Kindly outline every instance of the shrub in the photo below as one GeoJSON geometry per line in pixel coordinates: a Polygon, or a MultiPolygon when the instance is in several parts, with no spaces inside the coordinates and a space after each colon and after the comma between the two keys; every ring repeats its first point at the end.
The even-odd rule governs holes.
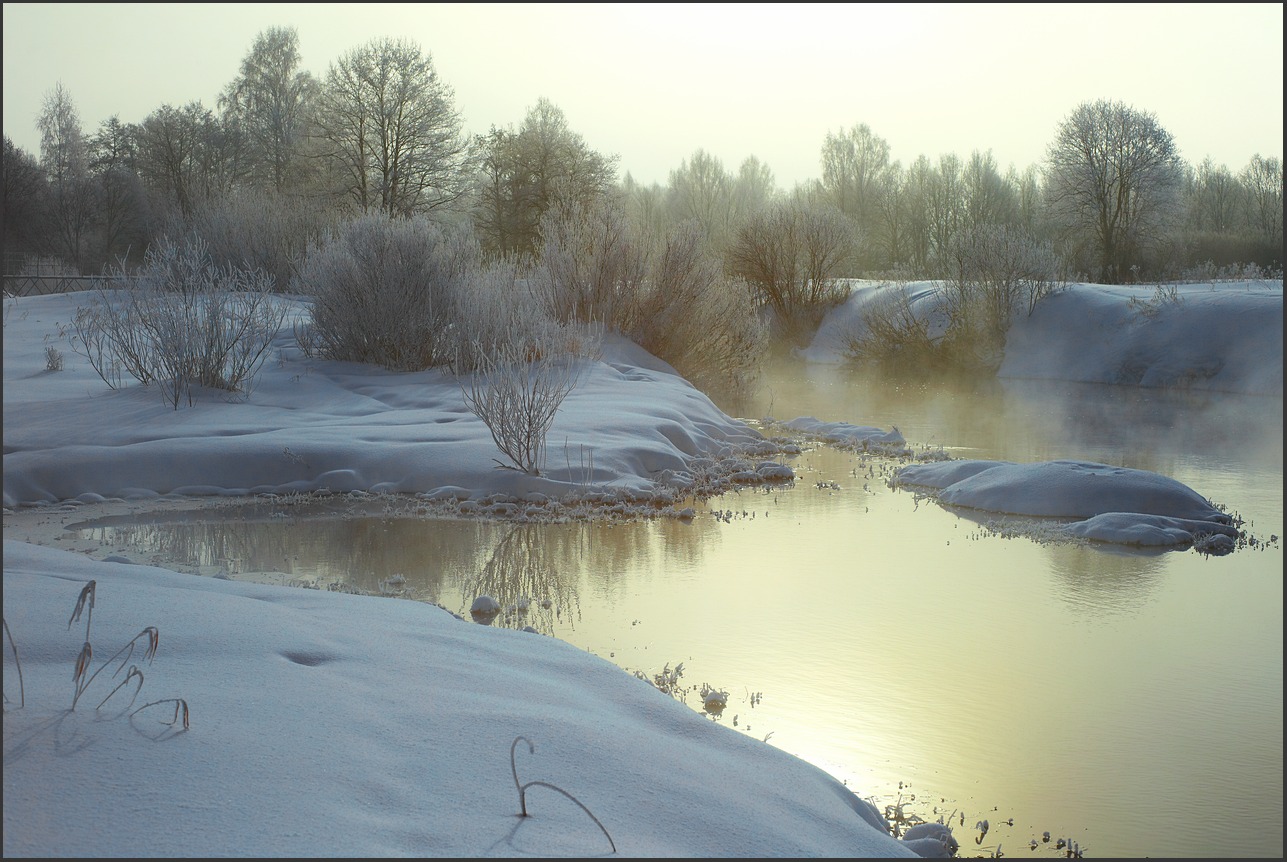
{"type": "Polygon", "coordinates": [[[1057,259],[1048,244],[1038,242],[1023,232],[1002,226],[986,225],[964,231],[953,238],[943,260],[948,274],[939,287],[936,301],[916,310],[904,290],[886,288],[863,309],[861,326],[848,337],[844,353],[854,363],[892,366],[902,370],[946,370],[995,372],[1003,357],[1007,333],[1016,313],[1031,314],[1039,301],[1060,288],[1057,259]]]}
{"type": "Polygon", "coordinates": [[[379,214],[369,214],[345,223],[330,240],[312,245],[292,289],[314,297],[310,334],[312,349],[329,359],[373,363],[395,370],[418,370],[453,362],[459,337],[452,330],[456,301],[465,277],[478,271],[479,249],[472,236],[459,228],[446,231],[422,217],[394,220],[379,214]]]}
{"type": "Polygon", "coordinates": [[[542,309],[555,320],[596,323],[627,336],[698,384],[743,384],[756,366],[765,340],[765,330],[755,311],[755,298],[746,283],[726,277],[719,262],[706,251],[701,228],[694,222],[680,225],[658,246],[650,243],[617,203],[601,199],[591,204],[550,213],[543,224],[544,254],[530,276],[530,286],[542,309]]]}
{"type": "Polygon", "coordinates": [[[550,319],[521,278],[516,264],[502,261],[477,274],[469,282],[469,288],[456,294],[454,331],[456,342],[453,363],[467,408],[486,424],[496,445],[509,462],[498,464],[540,476],[546,461],[546,436],[562,403],[578,382],[582,368],[579,358],[598,356],[599,342],[589,326],[575,322],[561,323],[550,319]]]}
{"type": "Polygon", "coordinates": [[[184,398],[193,403],[192,386],[206,386],[232,392],[246,392],[266,357],[268,348],[281,326],[286,310],[271,297],[272,279],[263,272],[214,265],[202,240],[189,238],[177,244],[165,238],[149,249],[139,273],[127,275],[122,267],[97,282],[95,299],[87,306],[78,308],[73,324],[72,348],[88,358],[93,368],[110,387],[119,388],[122,369],[143,385],[157,384],[165,399],[176,409],[184,398]]]}
{"type": "Polygon", "coordinates": [[[645,239],[620,206],[601,198],[592,203],[549,210],[542,221],[541,234],[545,239],[540,261],[530,275],[530,286],[545,312],[556,321],[598,322],[619,332],[630,333],[637,319],[637,296],[648,276],[648,254],[645,239]]]}
{"type": "Polygon", "coordinates": [[[581,366],[572,352],[547,353],[548,345],[513,341],[498,345],[489,353],[478,351],[478,371],[461,387],[467,407],[486,424],[497,447],[510,463],[497,462],[502,466],[540,476],[545,464],[547,434],[562,403],[578,382],[581,366]]]}
{"type": "Polygon", "coordinates": [[[767,328],[755,309],[755,293],[747,282],[726,276],[719,261],[706,251],[701,226],[691,221],[675,228],[652,262],[646,288],[638,297],[637,321],[632,331],[635,340],[648,351],[666,360],[689,380],[700,386],[714,385],[740,389],[748,385],[767,343],[767,328]]]}
{"type": "Polygon", "coordinates": [[[826,312],[843,300],[846,292],[836,276],[840,266],[852,253],[856,241],[853,227],[840,211],[831,205],[799,202],[775,201],[753,214],[738,231],[729,251],[729,268],[734,275],[743,279],[754,288],[762,305],[769,309],[779,336],[790,342],[800,342],[817,328],[826,312]]]}
{"type": "Polygon", "coordinates": [[[900,287],[882,285],[877,296],[870,301],[862,311],[860,329],[847,337],[843,351],[847,359],[856,364],[872,364],[904,369],[934,367],[939,361],[937,340],[930,334],[930,319],[924,315],[918,316],[905,290],[900,287]]]}
{"type": "Polygon", "coordinates": [[[454,296],[452,331],[453,368],[457,374],[472,372],[495,361],[501,351],[518,344],[522,353],[532,358],[569,353],[573,355],[597,356],[599,340],[592,333],[592,326],[574,321],[562,322],[552,319],[529,287],[525,272],[514,260],[500,260],[466,277],[465,288],[454,296]]]}
{"type": "Polygon", "coordinates": [[[208,199],[195,209],[186,223],[175,217],[168,233],[173,236],[189,234],[205,243],[212,260],[222,266],[264,271],[273,279],[275,291],[284,292],[290,287],[310,244],[323,238],[334,225],[334,218],[327,209],[308,204],[304,200],[267,191],[245,189],[208,199]]]}
{"type": "Polygon", "coordinates": [[[946,255],[948,274],[940,297],[948,322],[942,348],[963,366],[995,371],[1002,358],[1007,333],[1014,315],[1022,311],[1030,315],[1039,301],[1057,289],[1058,262],[1049,244],[1037,241],[1025,232],[1005,226],[984,224],[968,229],[953,236],[946,255]]]}

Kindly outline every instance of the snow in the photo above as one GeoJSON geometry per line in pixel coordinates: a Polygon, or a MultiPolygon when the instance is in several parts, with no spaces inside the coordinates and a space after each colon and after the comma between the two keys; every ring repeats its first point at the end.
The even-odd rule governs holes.
{"type": "Polygon", "coordinates": [[[916,486],[934,490],[937,501],[946,505],[1020,516],[1077,519],[1061,528],[1064,535],[1104,542],[1144,546],[1199,545],[1208,550],[1231,550],[1238,533],[1232,518],[1188,486],[1154,472],[1081,461],[1063,460],[1030,464],[976,460],[909,465],[900,469],[891,481],[896,486],[916,486]],[[1228,538],[1230,545],[1219,539],[1214,545],[1204,539],[1216,535],[1228,538]]]}
{"type": "Polygon", "coordinates": [[[702,716],[607,661],[543,635],[464,622],[435,606],[412,601],[252,584],[186,575],[152,567],[95,561],[77,554],[6,540],[4,546],[4,613],[21,657],[26,703],[20,710],[7,663],[4,726],[4,856],[267,856],[330,857],[535,855],[610,855],[610,842],[579,807],[549,788],[528,787],[524,819],[511,770],[510,748],[520,735],[536,746],[531,755],[521,743],[514,759],[520,782],[545,781],[571,794],[599,820],[622,856],[910,856],[912,851],[874,826],[882,821],[870,805],[816,767],[702,716]],[[97,583],[90,638],[96,666],[148,624],[159,627],[159,649],[151,664],[133,654],[146,678],[135,700],[130,685],[94,709],[120,680],[112,663],[71,711],[73,664],[84,635],[84,621],[66,625],[79,593],[90,579],[97,583]],[[172,697],[187,702],[190,725],[175,725],[172,697]]]}
{"type": "MultiPolygon", "coordinates": [[[[999,377],[1147,386],[1183,386],[1189,389],[1282,397],[1283,282],[1274,280],[1185,284],[1171,286],[1075,284],[1040,301],[1032,314],[1018,313],[1008,333],[999,377]]],[[[929,334],[941,334],[944,321],[937,309],[936,282],[894,283],[859,281],[852,283],[848,301],[828,315],[802,356],[812,362],[842,363],[847,337],[863,332],[862,310],[885,291],[900,290],[907,294],[917,315],[929,321],[929,334]]]]}
{"type": "Polygon", "coordinates": [[[844,422],[829,422],[808,416],[802,416],[784,423],[788,429],[806,434],[838,447],[882,452],[888,454],[899,454],[907,450],[906,441],[896,427],[888,431],[872,426],[860,426],[844,422]]]}
{"type": "MultiPolygon", "coordinates": [[[[90,504],[172,504],[193,496],[235,499],[258,494],[409,495],[447,515],[559,519],[619,513],[692,518],[689,495],[718,493],[739,483],[791,481],[790,447],[725,414],[672,370],[631,343],[609,338],[557,415],[543,476],[497,468],[499,454],[483,424],[466,410],[458,382],[442,372],[401,373],[305,357],[292,345],[289,322],[247,398],[202,389],[177,411],[146,387],[108,388],[65,340],[80,296],[75,294],[4,301],[4,666],[3,851],[6,856],[432,856],[537,855],[710,856],[944,856],[956,844],[946,826],[895,839],[875,807],[820,769],[705,717],[604,660],[541,634],[474,624],[427,603],[198,577],[14,540],[14,524],[90,504]],[[150,663],[139,648],[128,658],[146,677],[113,693],[117,658],[70,710],[84,625],[93,648],[91,671],[149,625],[159,628],[159,649],[150,663]],[[96,603],[69,623],[78,595],[92,580],[96,603]],[[46,370],[46,349],[63,352],[63,370],[46,370]],[[10,634],[23,668],[20,703],[10,634]]],[[[1182,299],[1141,314],[1149,289],[1076,285],[1015,325],[1001,374],[1115,383],[1183,382],[1196,387],[1281,397],[1282,282],[1186,288],[1182,299]]],[[[1077,518],[1068,535],[1150,543],[1228,526],[1218,508],[1191,489],[1155,474],[1075,461],[1028,465],[944,460],[906,468],[899,481],[917,481],[951,505],[1077,518]]],[[[800,417],[791,428],[844,445],[906,448],[900,432],[800,417]]],[[[876,287],[859,285],[849,303],[827,318],[807,357],[835,362],[837,338],[876,287]]],[[[305,300],[286,298],[294,318],[305,313],[305,300]]],[[[906,288],[931,298],[932,284],[906,288]]]]}

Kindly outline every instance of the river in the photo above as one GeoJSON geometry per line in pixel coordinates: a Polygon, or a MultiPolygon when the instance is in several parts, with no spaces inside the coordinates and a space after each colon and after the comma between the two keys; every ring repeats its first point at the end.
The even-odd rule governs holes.
{"type": "Polygon", "coordinates": [[[506,609],[491,625],[533,626],[652,679],[669,671],[676,695],[713,720],[801,756],[890,811],[931,820],[951,816],[963,857],[996,853],[1065,856],[1058,840],[1075,841],[1085,856],[1280,857],[1283,851],[1282,692],[1282,400],[1037,381],[951,380],[888,382],[836,368],[788,361],[773,367],[753,396],[721,400],[725,411],[754,421],[806,417],[899,429],[915,450],[941,448],[950,456],[1030,462],[1071,457],[1149,470],[1177,479],[1242,518],[1251,543],[1223,557],[1182,550],[1145,553],[1114,547],[1047,543],[1007,534],[886,484],[899,462],[813,444],[793,459],[794,485],[751,489],[708,500],[691,521],[537,524],[413,518],[393,507],[377,513],[261,504],[219,519],[102,521],[75,525],[78,535],[129,552],[142,561],[231,578],[391,593],[439,604],[467,619],[473,598],[490,593],[506,609]],[[727,694],[724,709],[709,715],[703,708],[702,686],[727,694]]]}

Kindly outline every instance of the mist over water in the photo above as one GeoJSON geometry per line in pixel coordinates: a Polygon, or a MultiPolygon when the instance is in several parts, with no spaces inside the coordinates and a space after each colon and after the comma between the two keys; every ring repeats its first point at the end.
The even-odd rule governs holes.
{"type": "MultiPolygon", "coordinates": [[[[1032,855],[1056,856],[1054,838],[1076,839],[1088,856],[1281,856],[1282,846],[1282,563],[1280,543],[1212,558],[1187,550],[1156,552],[1000,538],[979,522],[885,484],[898,463],[819,446],[789,460],[798,475],[792,487],[748,489],[711,500],[692,522],[527,524],[417,519],[396,508],[360,511],[347,504],[242,507],[220,521],[81,524],[79,529],[143,561],[241,579],[352,588],[436,602],[465,618],[476,595],[492,594],[504,609],[491,625],[537,628],[650,678],[683,661],[687,702],[701,712],[701,684],[728,692],[727,705],[713,720],[791,752],[823,768],[882,806],[900,801],[925,820],[951,814],[963,855],[1027,853],[1029,839],[1053,836],[1032,855]],[[972,826],[986,817],[992,828],[979,844],[972,826]]],[[[770,369],[754,396],[716,401],[729,413],[750,419],[806,417],[899,429],[913,448],[940,447],[953,456],[1026,462],[1071,458],[1152,470],[1176,479],[1240,516],[1260,539],[1282,535],[1282,401],[1268,399],[1015,380],[888,381],[852,375],[842,369],[785,362],[770,369]]]]}

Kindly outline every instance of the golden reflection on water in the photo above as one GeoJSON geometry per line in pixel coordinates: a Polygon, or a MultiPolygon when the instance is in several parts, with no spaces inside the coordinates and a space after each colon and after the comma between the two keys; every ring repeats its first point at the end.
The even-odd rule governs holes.
{"type": "MultiPolygon", "coordinates": [[[[340,581],[376,594],[396,572],[410,597],[437,603],[464,616],[476,595],[491,594],[504,610],[492,625],[531,626],[649,677],[682,661],[689,704],[702,709],[694,691],[705,683],[730,694],[717,722],[803,757],[884,804],[900,798],[926,819],[955,812],[962,855],[991,852],[999,841],[1012,856],[1044,831],[1078,840],[1091,855],[1281,855],[1282,831],[1282,562],[1279,548],[1208,558],[1188,551],[1145,554],[990,535],[979,523],[884,484],[894,464],[822,447],[795,457],[796,484],[786,489],[748,489],[716,499],[691,522],[522,524],[382,517],[326,519],[286,510],[221,522],[86,527],[153,562],[168,560],[235,577],[324,585],[340,581]],[[970,827],[986,816],[993,828],[977,847],[970,827]],[[1252,822],[1279,826],[1256,832],[1252,822]]],[[[947,399],[996,433],[1020,441],[1009,451],[996,440],[977,446],[980,458],[1095,457],[1103,448],[1071,452],[1050,424],[1068,420],[1059,409],[997,407],[1002,394],[971,391],[947,399]]],[[[907,429],[932,424],[941,404],[898,424],[892,403],[865,414],[826,391],[835,411],[818,402],[793,414],[863,424],[898,425],[911,442],[928,442],[907,429]]],[[[1281,481],[1244,465],[1229,490],[1248,486],[1262,532],[1282,531],[1281,481]]],[[[1160,447],[1127,465],[1183,463],[1199,478],[1214,476],[1198,462],[1160,447]]],[[[1112,426],[1113,408],[1098,405],[1100,429],[1112,426]]],[[[1095,435],[1071,430],[1074,441],[1095,435]]]]}

